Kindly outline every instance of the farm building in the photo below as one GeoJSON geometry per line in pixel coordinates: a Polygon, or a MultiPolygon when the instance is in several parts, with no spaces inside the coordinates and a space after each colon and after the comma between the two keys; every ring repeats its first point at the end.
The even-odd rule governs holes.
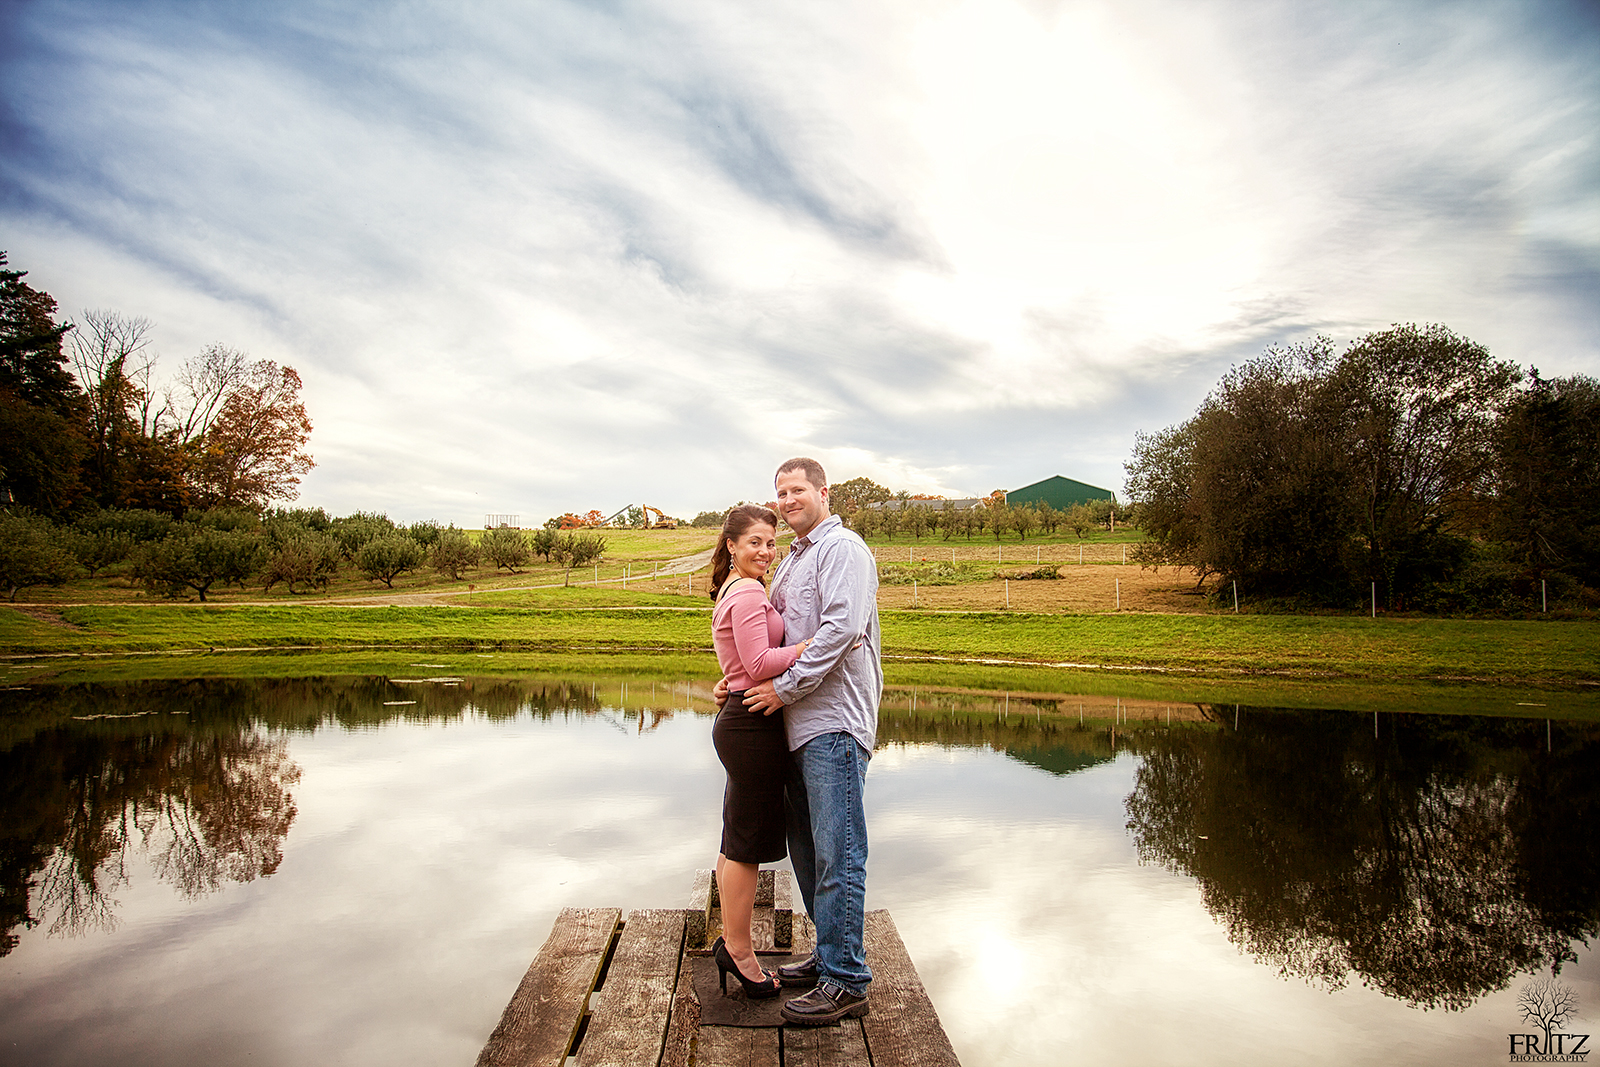
{"type": "Polygon", "coordinates": [[[1013,506],[1034,503],[1048,503],[1055,509],[1065,509],[1074,505],[1100,500],[1116,501],[1115,494],[1110,491],[1057,475],[1006,493],[1006,502],[1013,506]]]}

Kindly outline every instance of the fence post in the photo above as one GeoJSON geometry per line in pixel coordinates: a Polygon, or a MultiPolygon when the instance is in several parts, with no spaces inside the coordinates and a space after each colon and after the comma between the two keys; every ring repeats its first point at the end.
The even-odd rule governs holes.
{"type": "Polygon", "coordinates": [[[1236,580],[1232,580],[1233,601],[1234,611],[1237,615],[1239,609],[1238,605],[1237,586],[1236,580]]]}
{"type": "Polygon", "coordinates": [[[1541,579],[1541,612],[1547,612],[1547,601],[1546,580],[1541,579]]]}
{"type": "Polygon", "coordinates": [[[916,579],[913,579],[913,607],[917,606],[917,583],[916,579]]]}
{"type": "Polygon", "coordinates": [[[1375,620],[1376,604],[1376,585],[1375,581],[1371,583],[1371,617],[1375,620]]]}
{"type": "Polygon", "coordinates": [[[1005,579],[1004,583],[1005,589],[1005,605],[1009,610],[1009,579],[1005,579]]]}
{"type": "Polygon", "coordinates": [[[1116,607],[1119,612],[1120,610],[1120,578],[1115,580],[1116,590],[1116,607]]]}

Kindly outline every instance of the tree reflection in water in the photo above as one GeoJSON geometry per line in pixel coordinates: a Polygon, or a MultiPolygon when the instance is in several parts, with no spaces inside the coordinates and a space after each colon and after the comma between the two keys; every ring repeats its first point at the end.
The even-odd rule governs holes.
{"type": "Polygon", "coordinates": [[[198,897],[228,882],[245,882],[274,873],[282,859],[282,842],[296,813],[290,788],[298,782],[300,770],[287,756],[287,740],[253,731],[195,735],[168,731],[128,737],[62,729],[49,731],[0,754],[0,776],[6,783],[4,805],[4,931],[0,955],[17,944],[16,925],[34,926],[48,917],[50,934],[79,934],[116,925],[114,890],[127,883],[130,851],[144,851],[157,877],[172,884],[186,898],[198,897]],[[29,883],[36,884],[38,915],[29,910],[29,883]]]}
{"type": "MultiPolygon", "coordinates": [[[[0,957],[20,943],[15,930],[47,923],[47,933],[73,935],[115,928],[117,888],[128,884],[131,853],[147,855],[152,871],[188,899],[276,872],[283,858],[283,842],[296,814],[291,788],[299,782],[300,768],[288,758],[288,732],[333,724],[358,729],[396,719],[435,720],[471,713],[493,719],[564,713],[593,714],[604,706],[595,683],[473,679],[456,684],[407,685],[381,676],[268,679],[214,679],[36,687],[7,694],[0,718],[0,957]]],[[[671,710],[653,711],[651,726],[671,710]]]]}
{"type": "Polygon", "coordinates": [[[1140,732],[1125,740],[1142,757],[1126,807],[1140,859],[1197,878],[1205,905],[1226,927],[1230,940],[1281,971],[1341,989],[1351,977],[1414,1006],[1460,1010],[1519,974],[1575,959],[1574,945],[1600,932],[1600,846],[1591,828],[1600,808],[1600,778],[1595,777],[1597,729],[1579,723],[1554,726],[1525,720],[1432,716],[1383,716],[1375,738],[1373,718],[1351,714],[1245,709],[1235,730],[1235,708],[1203,708],[1216,726],[1140,732]]]}

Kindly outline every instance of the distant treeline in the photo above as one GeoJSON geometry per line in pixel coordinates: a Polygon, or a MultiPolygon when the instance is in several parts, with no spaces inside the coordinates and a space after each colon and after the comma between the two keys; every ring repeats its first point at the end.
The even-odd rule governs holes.
{"type": "Polygon", "coordinates": [[[194,596],[203,602],[213,587],[260,585],[264,592],[281,585],[293,593],[325,588],[347,570],[392,589],[395,578],[428,566],[454,580],[485,565],[515,573],[538,557],[571,571],[601,559],[607,542],[601,535],[542,530],[529,534],[510,528],[491,529],[475,540],[459,529],[427,520],[400,527],[386,516],[361,512],[330,519],[322,509],[269,509],[259,513],[240,507],[189,511],[181,521],[161,512],[138,509],[101,509],[60,525],[38,514],[0,514],[0,590],[13,600],[20,589],[36,585],[58,585],[77,577],[114,572],[168,596],[194,596]]]}
{"type": "MultiPolygon", "coordinates": [[[[885,537],[907,533],[915,539],[938,536],[944,540],[990,535],[999,540],[1010,534],[1022,540],[1035,533],[1050,535],[1069,531],[1081,540],[1095,530],[1137,523],[1137,510],[1122,507],[1112,500],[1097,500],[1058,509],[1044,501],[1011,506],[997,496],[984,499],[976,505],[964,506],[938,498],[916,497],[905,491],[897,493],[862,476],[830,486],[830,508],[848,527],[864,537],[885,537]],[[898,508],[870,506],[897,501],[898,508]]],[[[720,527],[727,510],[699,512],[692,524],[698,527],[720,527]]]]}
{"type": "Polygon", "coordinates": [[[1275,349],[1228,372],[1190,420],[1137,439],[1126,483],[1149,540],[1137,553],[1142,563],[1192,566],[1227,596],[1233,583],[1256,604],[1350,607],[1375,598],[1377,606],[1394,610],[1485,611],[1600,606],[1600,383],[1583,375],[1550,380],[1491,357],[1487,349],[1440,326],[1405,325],[1367,335],[1338,354],[1327,337],[1275,349]]]}

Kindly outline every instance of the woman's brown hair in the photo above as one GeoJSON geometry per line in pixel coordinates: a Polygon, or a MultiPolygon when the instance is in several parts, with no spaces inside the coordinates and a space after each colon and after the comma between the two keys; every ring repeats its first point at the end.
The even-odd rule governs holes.
{"type": "Polygon", "coordinates": [[[732,556],[727,546],[730,540],[738,540],[755,524],[767,524],[777,531],[777,516],[773,511],[760,505],[745,504],[733,507],[727,512],[712,559],[712,570],[710,597],[715,601],[718,597],[722,587],[732,569],[732,556]]]}

